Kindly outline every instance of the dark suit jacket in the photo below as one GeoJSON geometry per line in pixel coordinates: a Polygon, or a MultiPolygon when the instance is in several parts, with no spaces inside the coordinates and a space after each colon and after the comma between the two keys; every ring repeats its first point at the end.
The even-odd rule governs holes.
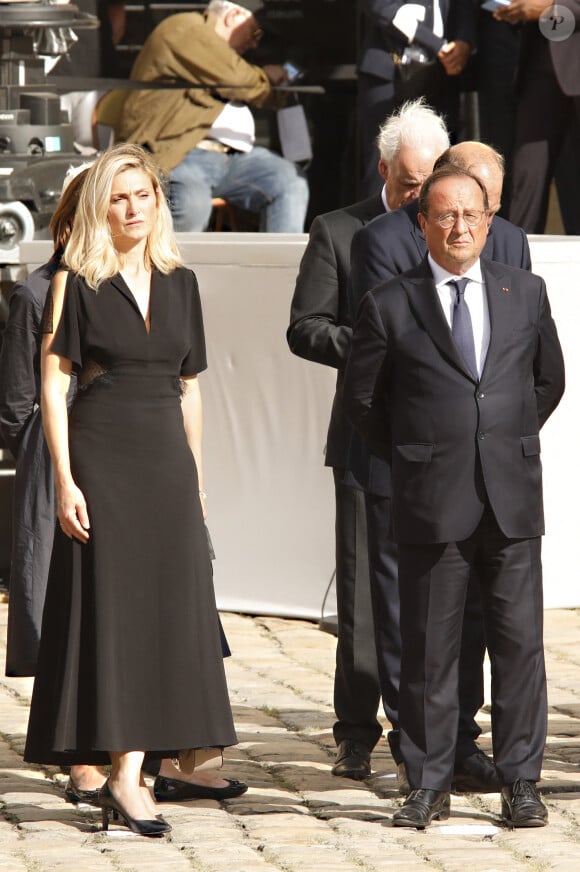
{"type": "Polygon", "coordinates": [[[542,278],[535,275],[489,261],[481,261],[489,310],[491,337],[486,362],[479,383],[471,375],[457,349],[441,307],[427,259],[418,266],[366,295],[354,330],[344,384],[345,410],[373,447],[391,463],[393,484],[392,508],[395,540],[401,543],[430,543],[461,541],[472,533],[481,517],[483,501],[479,463],[489,502],[502,532],[509,538],[534,538],[544,532],[539,429],[557,405],[564,390],[564,361],[542,278]]]}
{"type": "MultiPolygon", "coordinates": [[[[398,210],[376,218],[354,235],[351,252],[351,279],[349,287],[350,306],[353,319],[366,292],[378,285],[416,266],[426,254],[426,243],[417,221],[418,200],[398,210]]],[[[362,437],[355,432],[350,445],[347,464],[347,483],[376,495],[387,497],[391,494],[390,471],[385,461],[370,450],[362,437]]],[[[528,241],[524,231],[499,217],[495,217],[482,254],[484,258],[528,270],[532,268],[528,241]]]]}
{"type": "MultiPolygon", "coordinates": [[[[361,5],[363,20],[363,34],[358,67],[359,71],[391,82],[395,74],[395,65],[391,56],[392,51],[401,55],[407,43],[407,39],[392,23],[393,19],[398,11],[405,3],[400,0],[362,0],[361,5]]],[[[435,56],[447,40],[456,39],[475,44],[475,28],[474,5],[468,0],[440,0],[440,7],[443,21],[445,38],[434,35],[432,28],[427,19],[424,23],[419,23],[412,45],[426,50],[431,56],[435,56]]],[[[431,0],[419,0],[420,4],[432,9],[431,0]]]]}
{"type": "Polygon", "coordinates": [[[350,271],[350,251],[353,234],[362,226],[385,211],[381,196],[375,196],[348,207],[318,216],[311,225],[309,241],[301,262],[291,307],[290,325],[287,331],[287,341],[292,352],[300,357],[338,369],[337,384],[328,433],[326,451],[326,465],[341,468],[345,466],[352,429],[342,411],[342,379],[350,345],[352,326],[349,310],[347,289],[350,271]]]}

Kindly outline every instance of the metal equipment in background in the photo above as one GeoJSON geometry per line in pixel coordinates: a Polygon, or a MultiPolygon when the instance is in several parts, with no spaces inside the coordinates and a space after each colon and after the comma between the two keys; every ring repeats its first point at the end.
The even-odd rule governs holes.
{"type": "Polygon", "coordinates": [[[72,126],[66,113],[61,111],[59,96],[46,85],[46,65],[65,53],[76,38],[74,31],[99,28],[97,17],[81,12],[75,5],[0,0],[0,269],[19,264],[19,242],[46,237],[50,218],[61,193],[64,176],[70,166],[82,163],[83,157],[75,151],[72,126]]]}

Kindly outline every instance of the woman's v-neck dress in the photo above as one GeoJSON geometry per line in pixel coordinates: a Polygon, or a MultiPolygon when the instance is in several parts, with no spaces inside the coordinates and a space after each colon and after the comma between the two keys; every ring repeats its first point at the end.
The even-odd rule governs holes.
{"type": "Polygon", "coordinates": [[[184,748],[232,745],[236,740],[225,678],[209,556],[198,492],[197,469],[184,432],[180,377],[194,375],[206,368],[202,315],[196,279],[192,272],[180,267],[167,276],[155,271],[152,278],[149,333],[131,292],[120,275],[103,283],[96,294],[79,275],[69,274],[63,313],[54,337],[52,351],[72,361],[83,382],[70,415],[69,434],[72,474],[86,499],[90,522],[90,542],[71,541],[57,528],[49,578],[25,756],[30,762],[108,763],[108,751],[145,750],[162,757],[184,748]]]}

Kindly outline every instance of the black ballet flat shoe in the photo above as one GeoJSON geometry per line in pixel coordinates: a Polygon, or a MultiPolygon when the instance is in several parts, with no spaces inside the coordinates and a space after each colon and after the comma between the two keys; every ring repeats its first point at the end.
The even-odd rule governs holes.
{"type": "Polygon", "coordinates": [[[180,802],[195,799],[211,799],[219,801],[239,796],[245,793],[248,789],[248,785],[238,780],[225,779],[229,784],[222,788],[189,783],[185,781],[158,776],[155,780],[153,791],[156,802],[180,802]]]}
{"type": "Polygon", "coordinates": [[[159,837],[171,831],[171,826],[162,816],[158,816],[154,819],[138,820],[130,817],[123,807],[115,798],[110,791],[108,780],[101,789],[99,793],[99,804],[102,809],[102,827],[103,831],[108,831],[109,815],[110,813],[115,821],[122,818],[126,826],[133,832],[139,835],[151,837],[159,837]]]}
{"type": "Polygon", "coordinates": [[[76,805],[81,804],[87,804],[99,807],[100,803],[99,799],[100,789],[88,790],[79,789],[74,783],[71,777],[65,786],[65,799],[69,802],[76,805]]]}

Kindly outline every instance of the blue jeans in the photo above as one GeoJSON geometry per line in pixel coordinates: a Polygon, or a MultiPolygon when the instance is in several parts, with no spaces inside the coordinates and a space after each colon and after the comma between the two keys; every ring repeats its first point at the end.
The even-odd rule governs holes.
{"type": "Polygon", "coordinates": [[[301,172],[294,164],[262,147],[254,147],[250,153],[236,152],[229,154],[193,148],[170,174],[170,204],[175,231],[201,231],[206,228],[210,217],[212,197],[222,197],[244,209],[260,214],[260,231],[269,232],[302,233],[308,201],[308,184],[301,172]]]}

